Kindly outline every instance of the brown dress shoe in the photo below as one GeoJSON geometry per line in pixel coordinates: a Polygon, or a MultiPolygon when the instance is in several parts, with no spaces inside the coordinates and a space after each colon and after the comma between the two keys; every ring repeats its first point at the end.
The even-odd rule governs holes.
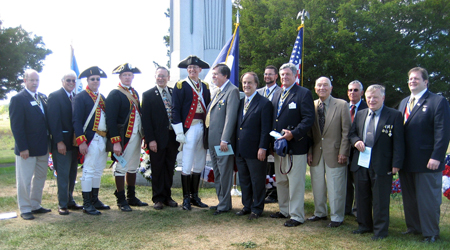
{"type": "Polygon", "coordinates": [[[62,215],[68,215],[69,213],[68,209],[64,208],[59,208],[58,211],[59,214],[62,215]]]}
{"type": "Polygon", "coordinates": [[[162,203],[165,205],[171,207],[178,207],[178,203],[176,202],[172,199],[169,200],[162,203]]]}
{"type": "Polygon", "coordinates": [[[164,207],[162,202],[156,202],[153,207],[155,208],[153,209],[160,210],[164,208],[162,207],[164,207]]]}

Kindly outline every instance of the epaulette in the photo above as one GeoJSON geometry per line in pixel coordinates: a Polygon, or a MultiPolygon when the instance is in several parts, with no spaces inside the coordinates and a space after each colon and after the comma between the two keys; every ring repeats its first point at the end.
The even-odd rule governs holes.
{"type": "Polygon", "coordinates": [[[209,84],[206,82],[202,80],[202,84],[203,82],[205,84],[207,89],[209,89],[209,84]]]}
{"type": "Polygon", "coordinates": [[[179,80],[181,81],[178,81],[176,85],[178,89],[181,89],[182,87],[183,80],[179,80]]]}

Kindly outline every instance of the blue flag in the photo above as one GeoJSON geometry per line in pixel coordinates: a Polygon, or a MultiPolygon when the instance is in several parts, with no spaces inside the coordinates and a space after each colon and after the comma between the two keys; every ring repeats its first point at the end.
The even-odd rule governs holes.
{"type": "Polygon", "coordinates": [[[81,80],[82,79],[78,79],[79,74],[80,74],[77,63],[74,53],[74,50],[71,46],[71,59],[70,68],[76,73],[77,77],[76,82],[76,86],[74,90],[76,95],[77,94],[79,93],[83,90],[83,86],[81,80]]]}
{"type": "MultiPolygon", "coordinates": [[[[237,25],[235,31],[233,35],[224,46],[217,57],[212,66],[212,69],[216,65],[220,63],[225,63],[229,67],[231,71],[230,80],[234,85],[239,86],[239,24],[235,24],[237,25]]],[[[205,78],[208,82],[210,78],[211,80],[212,71],[211,69],[205,78]]]]}
{"type": "Polygon", "coordinates": [[[297,68],[297,78],[296,82],[298,85],[300,81],[303,86],[302,78],[303,80],[302,58],[303,60],[303,36],[304,26],[303,24],[298,28],[299,30],[298,35],[297,35],[293,50],[291,54],[290,60],[289,62],[294,64],[297,68]]]}

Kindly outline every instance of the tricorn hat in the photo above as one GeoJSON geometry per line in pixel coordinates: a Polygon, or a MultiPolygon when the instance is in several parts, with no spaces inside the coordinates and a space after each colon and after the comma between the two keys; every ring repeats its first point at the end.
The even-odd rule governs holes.
{"type": "Polygon", "coordinates": [[[196,65],[203,69],[207,69],[210,68],[209,64],[205,62],[196,56],[194,55],[190,55],[179,63],[178,66],[180,68],[186,68],[190,65],[196,65]]]}
{"type": "Polygon", "coordinates": [[[93,75],[98,75],[102,78],[107,78],[107,76],[104,71],[97,66],[93,66],[83,71],[78,77],[78,79],[84,78],[85,77],[87,78],[93,75]]]}
{"type": "Polygon", "coordinates": [[[114,74],[120,74],[126,72],[130,72],[136,74],[142,73],[141,72],[138,68],[134,67],[132,67],[132,65],[128,63],[124,63],[124,64],[118,66],[111,72],[114,74]]]}

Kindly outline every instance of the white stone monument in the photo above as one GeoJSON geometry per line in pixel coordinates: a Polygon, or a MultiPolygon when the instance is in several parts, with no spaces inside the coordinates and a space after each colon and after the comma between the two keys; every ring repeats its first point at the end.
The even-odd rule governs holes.
{"type": "MultiPolygon", "coordinates": [[[[187,73],[186,69],[179,69],[177,66],[180,61],[190,55],[195,55],[212,65],[222,48],[232,34],[232,0],[170,0],[170,40],[171,62],[171,80],[174,81],[187,77],[187,73]]],[[[209,70],[203,70],[200,75],[201,80],[205,77],[209,70]]]]}

